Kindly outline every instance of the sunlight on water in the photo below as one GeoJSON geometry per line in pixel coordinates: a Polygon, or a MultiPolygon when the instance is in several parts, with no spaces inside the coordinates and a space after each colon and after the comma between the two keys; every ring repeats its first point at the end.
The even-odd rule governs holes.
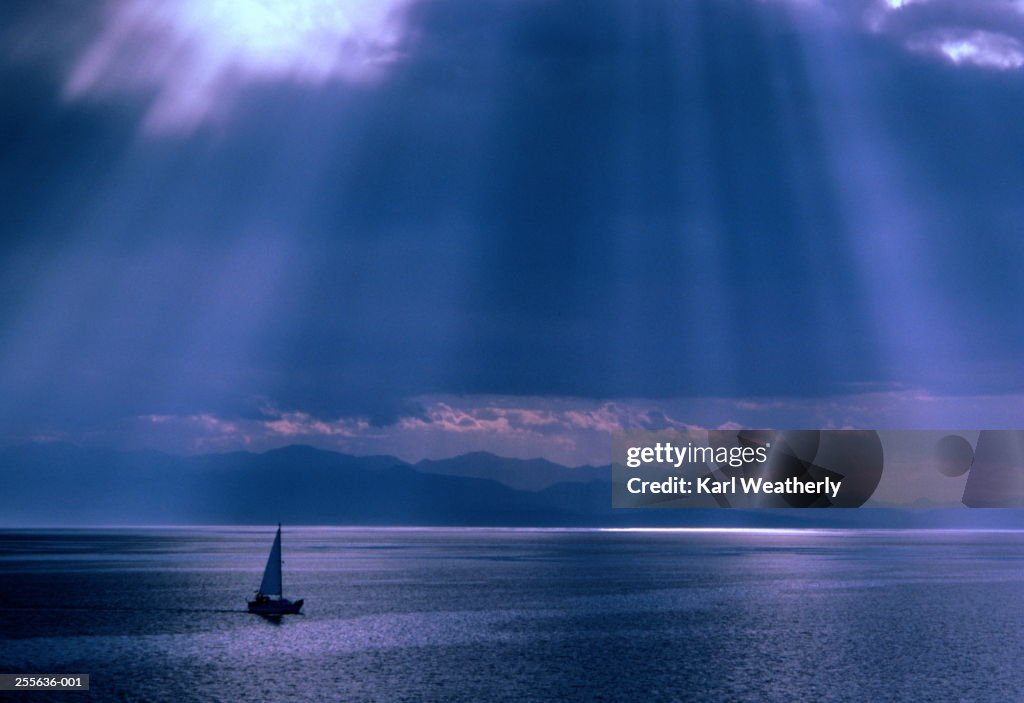
{"type": "Polygon", "coordinates": [[[1023,629],[1024,537],[1020,533],[756,530],[533,530],[286,528],[284,532],[284,594],[307,599],[303,615],[268,620],[245,613],[245,600],[258,585],[272,533],[264,528],[214,528],[0,531],[0,636],[4,671],[78,671],[92,674],[91,700],[511,700],[676,699],[683,696],[743,700],[828,698],[834,700],[1008,700],[1016,697],[1024,667],[1016,653],[1023,629]]]}

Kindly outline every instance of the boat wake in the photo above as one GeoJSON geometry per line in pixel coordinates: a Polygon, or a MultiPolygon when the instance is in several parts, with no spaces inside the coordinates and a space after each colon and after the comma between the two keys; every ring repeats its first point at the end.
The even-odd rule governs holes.
{"type": "Polygon", "coordinates": [[[184,614],[195,613],[218,613],[247,614],[248,610],[238,609],[193,608],[145,607],[116,607],[94,606],[4,606],[0,607],[0,612],[11,612],[34,611],[42,612],[49,611],[84,611],[107,612],[159,612],[184,614]]]}

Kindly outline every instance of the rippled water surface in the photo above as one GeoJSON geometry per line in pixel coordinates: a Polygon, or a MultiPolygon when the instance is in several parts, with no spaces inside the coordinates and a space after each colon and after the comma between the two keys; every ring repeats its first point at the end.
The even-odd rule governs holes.
{"type": "Polygon", "coordinates": [[[284,528],[286,596],[306,598],[305,614],[273,621],[244,613],[245,599],[257,586],[273,534],[271,528],[204,529],[0,531],[0,672],[88,672],[93,679],[90,693],[25,693],[22,700],[201,701],[510,700],[931,700],[1004,701],[1024,699],[1024,534],[945,532],[658,532],[320,529],[284,528]]]}

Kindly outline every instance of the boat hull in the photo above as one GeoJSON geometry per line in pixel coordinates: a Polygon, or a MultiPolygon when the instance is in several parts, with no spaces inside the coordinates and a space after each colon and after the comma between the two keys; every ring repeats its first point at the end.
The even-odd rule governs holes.
{"type": "Polygon", "coordinates": [[[268,615],[298,614],[304,604],[304,600],[300,599],[293,602],[286,599],[274,600],[269,599],[261,601],[248,601],[248,611],[255,614],[268,615]]]}

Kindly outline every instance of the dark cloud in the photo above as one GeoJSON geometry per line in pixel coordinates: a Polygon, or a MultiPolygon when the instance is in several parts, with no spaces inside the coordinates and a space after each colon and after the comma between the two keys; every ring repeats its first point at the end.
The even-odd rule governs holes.
{"type": "Polygon", "coordinates": [[[316,417],[365,416],[377,425],[426,414],[411,398],[434,394],[616,398],[830,396],[858,383],[902,384],[952,393],[1020,390],[1020,216],[1022,127],[1009,117],[1024,108],[1018,74],[983,60],[951,60],[943,42],[973,44],[976,57],[1010,55],[1019,24],[1000,24],[1007,8],[979,11],[950,2],[844,5],[716,0],[687,3],[420,2],[403,9],[401,41],[375,80],[296,78],[286,71],[239,78],[212,110],[161,131],[148,122],[160,84],[102,76],[102,88],[69,95],[67,79],[102,28],[90,12],[91,33],[32,53],[41,27],[75,24],[75,5],[58,17],[11,6],[0,75],[6,100],[0,115],[0,425],[12,430],[97,424],[135,415],[263,418],[267,405],[316,417]]]}

